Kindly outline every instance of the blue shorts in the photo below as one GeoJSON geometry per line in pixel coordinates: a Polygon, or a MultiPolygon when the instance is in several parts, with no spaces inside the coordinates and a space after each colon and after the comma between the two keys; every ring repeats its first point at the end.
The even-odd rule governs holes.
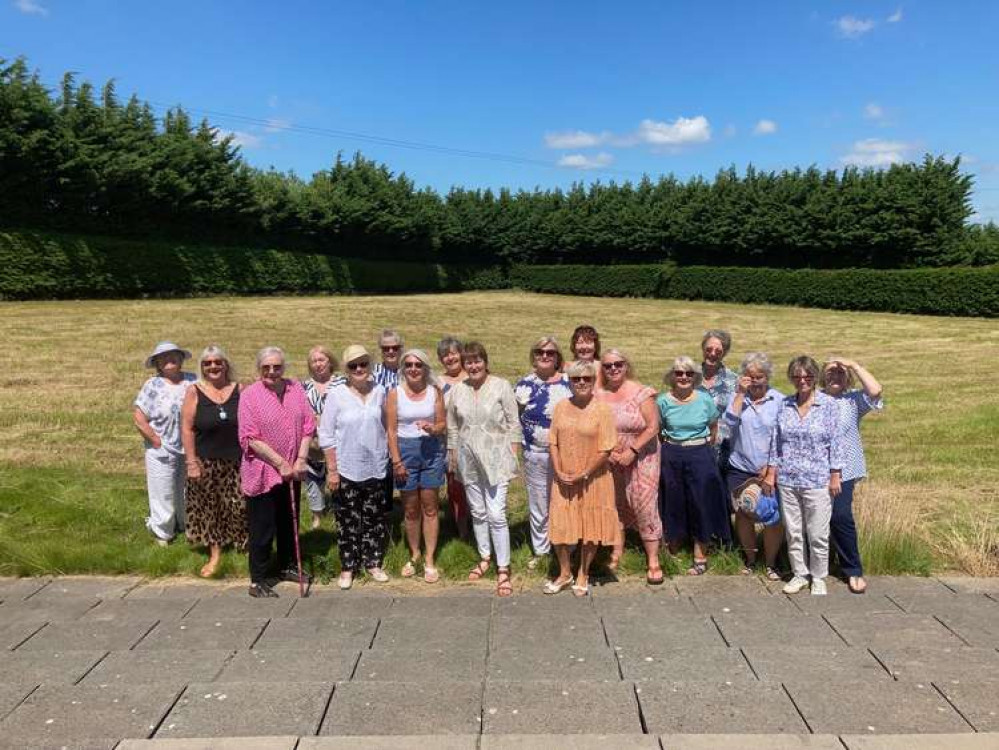
{"type": "Polygon", "coordinates": [[[444,441],[438,437],[425,436],[418,438],[399,438],[398,443],[401,457],[407,472],[407,478],[404,484],[395,484],[398,491],[413,491],[419,489],[437,489],[445,483],[445,461],[446,447],[444,441]]]}

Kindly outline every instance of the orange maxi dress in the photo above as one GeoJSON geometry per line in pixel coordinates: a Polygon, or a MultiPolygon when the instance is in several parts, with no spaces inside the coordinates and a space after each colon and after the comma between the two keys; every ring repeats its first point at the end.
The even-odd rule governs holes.
{"type": "MultiPolygon", "coordinates": [[[[573,545],[579,542],[613,546],[620,532],[620,524],[616,507],[614,479],[606,466],[584,482],[575,484],[569,491],[557,481],[553,482],[549,511],[549,538],[554,545],[573,545]]],[[[550,443],[558,451],[563,471],[576,474],[591,464],[597,453],[611,451],[617,442],[614,414],[608,405],[593,399],[582,410],[567,399],[555,405],[550,432],[550,443]]]]}

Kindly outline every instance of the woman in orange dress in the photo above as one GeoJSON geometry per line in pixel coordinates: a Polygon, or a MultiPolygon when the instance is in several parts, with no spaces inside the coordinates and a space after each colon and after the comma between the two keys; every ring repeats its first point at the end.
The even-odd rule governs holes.
{"type": "Polygon", "coordinates": [[[609,457],[617,442],[614,414],[609,406],[594,399],[596,369],[593,363],[576,361],[566,371],[574,396],[555,405],[549,437],[551,456],[555,481],[552,489],[549,513],[549,537],[556,550],[560,571],[557,579],[546,583],[545,592],[553,595],[570,586],[576,596],[586,596],[589,592],[588,580],[590,566],[600,545],[614,546],[620,533],[620,525],[615,502],[615,486],[609,467],[609,457]],[[579,569],[573,582],[570,559],[571,552],[577,543],[582,543],[579,569]]]}

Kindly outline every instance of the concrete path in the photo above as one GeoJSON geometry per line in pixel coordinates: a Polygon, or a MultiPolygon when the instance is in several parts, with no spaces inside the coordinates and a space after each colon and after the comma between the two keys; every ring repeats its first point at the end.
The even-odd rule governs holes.
{"type": "Polygon", "coordinates": [[[252,600],[243,583],[144,582],[134,578],[0,579],[0,748],[188,749],[213,748],[328,750],[431,747],[458,750],[618,749],[797,748],[856,750],[999,748],[999,579],[872,578],[869,593],[858,597],[835,584],[828,597],[788,596],[756,577],[675,578],[657,589],[623,583],[597,587],[590,598],[522,592],[504,601],[479,586],[411,587],[386,592],[370,586],[347,592],[315,586],[309,599],[298,600],[296,586],[282,585],[280,599],[252,600]]]}

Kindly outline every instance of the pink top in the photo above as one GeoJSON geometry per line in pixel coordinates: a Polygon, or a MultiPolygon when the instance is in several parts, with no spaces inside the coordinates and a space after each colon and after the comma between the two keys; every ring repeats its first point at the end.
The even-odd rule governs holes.
{"type": "Polygon", "coordinates": [[[283,481],[277,470],[253,452],[249,445],[251,441],[261,440],[279,455],[292,464],[296,461],[303,438],[312,436],[315,431],[315,420],[302,385],[297,381],[286,379],[283,400],[258,380],[244,390],[240,397],[238,417],[238,436],[243,455],[240,469],[242,494],[250,497],[263,494],[283,481]]]}

